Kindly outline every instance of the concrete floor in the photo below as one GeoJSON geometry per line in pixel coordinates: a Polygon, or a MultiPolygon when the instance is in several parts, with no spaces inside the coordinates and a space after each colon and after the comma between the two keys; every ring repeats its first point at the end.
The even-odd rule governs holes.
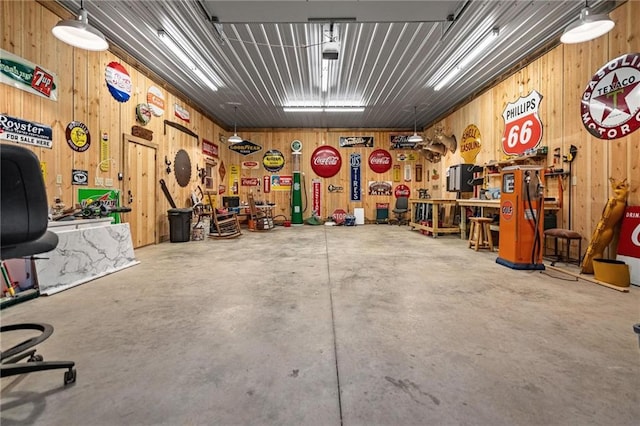
{"type": "MultiPolygon", "coordinates": [[[[561,280],[539,272],[517,271],[495,264],[496,253],[472,251],[455,235],[433,239],[397,226],[369,225],[364,226],[279,228],[267,233],[246,232],[239,239],[166,243],[136,250],[139,265],[49,297],[43,297],[3,310],[2,323],[37,321],[52,323],[57,331],[38,348],[47,360],[73,359],[77,365],[78,383],[64,388],[62,370],[1,379],[1,425],[366,425],[638,425],[640,421],[640,349],[631,325],[640,321],[640,288],[625,294],[592,283],[561,280]]],[[[3,348],[12,342],[3,335],[3,348]]]]}

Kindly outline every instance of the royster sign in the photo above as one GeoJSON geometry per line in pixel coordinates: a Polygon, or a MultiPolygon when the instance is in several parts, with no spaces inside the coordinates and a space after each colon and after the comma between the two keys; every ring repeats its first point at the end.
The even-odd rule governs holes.
{"type": "Polygon", "coordinates": [[[52,128],[39,123],[31,122],[12,117],[4,114],[0,114],[0,140],[3,140],[52,149],[52,128]]]}

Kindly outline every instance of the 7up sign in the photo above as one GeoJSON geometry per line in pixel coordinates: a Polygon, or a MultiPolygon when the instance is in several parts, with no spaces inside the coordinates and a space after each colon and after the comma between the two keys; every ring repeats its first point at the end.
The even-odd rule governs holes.
{"type": "Polygon", "coordinates": [[[505,122],[505,129],[502,140],[502,145],[504,153],[510,155],[521,155],[525,152],[536,148],[542,139],[543,128],[542,123],[538,114],[539,106],[543,96],[535,90],[525,97],[520,97],[515,103],[508,103],[502,115],[505,122]]]}

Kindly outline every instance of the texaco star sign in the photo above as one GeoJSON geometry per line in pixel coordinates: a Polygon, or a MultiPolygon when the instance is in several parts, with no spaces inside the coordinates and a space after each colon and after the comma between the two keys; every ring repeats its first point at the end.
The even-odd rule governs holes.
{"type": "Polygon", "coordinates": [[[585,90],[582,98],[581,117],[585,128],[595,137],[608,140],[620,138],[628,135],[640,127],[640,54],[635,53],[621,56],[611,61],[604,66],[595,74],[585,90]]]}

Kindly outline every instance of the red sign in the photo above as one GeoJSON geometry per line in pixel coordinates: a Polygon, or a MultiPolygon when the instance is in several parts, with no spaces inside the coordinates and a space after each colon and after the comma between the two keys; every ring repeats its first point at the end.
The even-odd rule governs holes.
{"type": "Polygon", "coordinates": [[[626,208],[620,231],[620,236],[617,253],[620,255],[631,256],[631,257],[640,258],[640,206],[630,206],[626,208]]]}
{"type": "Polygon", "coordinates": [[[333,221],[337,224],[341,224],[345,222],[347,213],[342,209],[337,209],[333,212],[332,217],[333,221]]]}
{"type": "Polygon", "coordinates": [[[383,149],[375,149],[370,155],[368,160],[371,170],[377,173],[384,173],[391,169],[392,165],[392,158],[389,152],[383,149]]]}
{"type": "Polygon", "coordinates": [[[218,157],[218,147],[219,146],[214,143],[203,138],[202,141],[202,153],[209,156],[214,157],[218,157]]]}
{"type": "Polygon", "coordinates": [[[502,115],[505,122],[505,129],[502,140],[503,151],[509,155],[522,155],[527,151],[535,149],[542,140],[543,127],[538,112],[540,103],[542,99],[542,95],[535,90],[525,97],[521,97],[514,103],[508,103],[502,115]]]}
{"type": "Polygon", "coordinates": [[[611,61],[598,70],[584,91],[581,103],[581,118],[586,129],[596,138],[609,140],[623,137],[637,130],[640,126],[640,86],[640,53],[623,55],[611,61]]]}
{"type": "Polygon", "coordinates": [[[226,169],[224,163],[224,161],[221,161],[220,165],[218,170],[221,181],[222,179],[223,181],[226,174],[226,169]]]}
{"type": "Polygon", "coordinates": [[[324,145],[316,148],[311,157],[311,166],[313,170],[318,176],[328,178],[337,174],[341,167],[341,157],[339,152],[333,147],[324,145]]]}
{"type": "Polygon", "coordinates": [[[33,77],[31,83],[31,87],[35,90],[43,94],[49,98],[53,87],[53,76],[38,66],[34,67],[33,77]]]}
{"type": "Polygon", "coordinates": [[[506,200],[502,203],[501,208],[501,214],[502,218],[506,220],[510,220],[513,216],[514,210],[512,202],[510,200],[506,200]]]}
{"type": "Polygon", "coordinates": [[[263,192],[265,193],[269,193],[271,192],[270,177],[271,176],[266,175],[264,176],[263,177],[263,192]]]}
{"type": "Polygon", "coordinates": [[[321,205],[321,183],[319,179],[314,179],[313,182],[313,212],[319,216],[320,216],[321,212],[320,213],[321,205]]]}
{"type": "Polygon", "coordinates": [[[259,186],[259,180],[258,178],[250,177],[242,177],[241,180],[241,186],[259,186]]]}
{"type": "Polygon", "coordinates": [[[394,194],[396,198],[403,197],[409,197],[410,195],[410,188],[406,185],[403,184],[396,186],[394,193],[394,194]]]}

